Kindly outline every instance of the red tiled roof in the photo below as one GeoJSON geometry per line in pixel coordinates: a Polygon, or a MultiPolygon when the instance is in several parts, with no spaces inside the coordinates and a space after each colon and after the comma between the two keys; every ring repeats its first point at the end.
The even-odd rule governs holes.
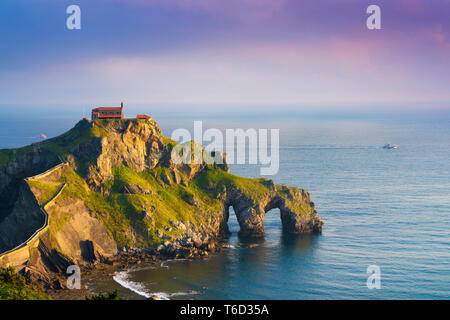
{"type": "Polygon", "coordinates": [[[98,107],[100,108],[96,108],[91,111],[97,112],[102,111],[120,111],[123,109],[120,107],[98,107]]]}

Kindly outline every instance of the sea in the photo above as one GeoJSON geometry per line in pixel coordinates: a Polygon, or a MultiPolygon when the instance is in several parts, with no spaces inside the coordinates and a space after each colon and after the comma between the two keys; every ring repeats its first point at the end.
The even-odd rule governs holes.
{"type": "MultiPolygon", "coordinates": [[[[276,175],[266,176],[277,183],[304,188],[310,193],[319,215],[325,222],[322,235],[286,235],[282,232],[279,209],[274,209],[266,213],[264,220],[266,236],[260,239],[242,239],[238,237],[239,225],[232,211],[230,215],[229,228],[232,233],[226,241],[228,249],[200,260],[168,260],[159,267],[140,266],[129,270],[118,271],[112,276],[86,284],[92,292],[117,290],[124,299],[143,299],[156,295],[164,299],[450,299],[450,112],[428,112],[388,114],[340,112],[269,113],[247,112],[171,112],[166,108],[151,108],[147,112],[157,120],[165,135],[169,137],[176,128],[184,128],[193,133],[194,120],[201,120],[204,128],[216,128],[224,132],[228,128],[279,129],[279,169],[276,175]],[[397,145],[398,149],[381,148],[388,143],[397,145]]],[[[82,107],[47,109],[35,107],[29,113],[0,105],[0,148],[18,147],[37,141],[39,135],[55,136],[68,130],[83,116],[82,107]]],[[[260,165],[238,164],[230,166],[233,174],[248,177],[261,177],[260,165]]],[[[135,107],[136,113],[146,111],[135,107]]]]}

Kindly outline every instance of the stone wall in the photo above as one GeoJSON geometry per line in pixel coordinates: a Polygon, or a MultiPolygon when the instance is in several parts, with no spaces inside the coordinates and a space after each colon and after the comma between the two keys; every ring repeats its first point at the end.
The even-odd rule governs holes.
{"type": "MultiPolygon", "coordinates": [[[[46,232],[48,228],[49,217],[47,212],[46,207],[54,203],[59,194],[63,191],[65,184],[62,184],[60,188],[53,197],[42,206],[40,210],[44,218],[44,224],[38,229],[26,240],[14,248],[0,254],[0,266],[6,267],[11,266],[15,267],[16,269],[21,267],[27,262],[30,257],[30,253],[31,249],[36,248],[39,243],[39,239],[40,235],[46,232]]],[[[48,170],[43,173],[25,179],[25,180],[36,179],[41,179],[55,172],[68,164],[62,163],[48,170]]],[[[28,190],[30,195],[34,194],[30,191],[32,190],[28,190]]],[[[29,188],[28,184],[25,184],[25,186],[29,188]]]]}

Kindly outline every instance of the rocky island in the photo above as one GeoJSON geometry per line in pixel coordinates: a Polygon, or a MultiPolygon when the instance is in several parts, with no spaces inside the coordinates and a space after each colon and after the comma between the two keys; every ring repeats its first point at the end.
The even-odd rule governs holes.
{"type": "Polygon", "coordinates": [[[146,252],[154,256],[177,258],[192,258],[206,255],[220,247],[220,241],[228,235],[229,207],[233,208],[240,226],[240,237],[260,237],[265,235],[263,221],[266,211],[279,207],[283,231],[289,233],[320,233],[323,224],[307,191],[294,187],[279,185],[268,179],[248,179],[231,174],[225,160],[222,164],[175,164],[171,159],[171,151],[177,143],[164,136],[156,122],[150,119],[89,120],[83,119],[67,132],[57,137],[32,145],[17,149],[0,150],[0,267],[12,266],[31,282],[43,284],[47,288],[61,287],[61,281],[54,280],[64,275],[68,266],[77,265],[91,269],[100,264],[112,264],[123,256],[132,260],[146,252]]]}

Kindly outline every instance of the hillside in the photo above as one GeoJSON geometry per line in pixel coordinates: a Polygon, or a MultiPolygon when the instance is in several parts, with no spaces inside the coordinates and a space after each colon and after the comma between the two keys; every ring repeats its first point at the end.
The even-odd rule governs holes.
{"type": "Polygon", "coordinates": [[[174,164],[171,159],[171,150],[177,143],[163,136],[156,121],[131,119],[90,121],[84,118],[72,129],[62,135],[45,141],[40,144],[14,150],[0,150],[0,190],[4,197],[4,202],[0,209],[0,253],[18,246],[43,225],[42,207],[48,215],[48,226],[20,257],[0,258],[0,264],[12,265],[40,279],[50,272],[64,272],[69,264],[89,264],[106,261],[125,248],[153,248],[170,255],[181,257],[190,257],[203,254],[214,247],[217,242],[228,234],[229,207],[233,207],[240,225],[240,235],[256,237],[264,235],[263,217],[266,212],[273,208],[280,208],[282,226],[287,233],[320,232],[323,223],[318,216],[308,193],[303,189],[277,185],[270,179],[250,179],[231,175],[227,164],[174,164]],[[52,169],[62,160],[64,164],[52,169]]]}
{"type": "Polygon", "coordinates": [[[50,298],[44,293],[40,291],[32,286],[27,284],[25,278],[20,275],[16,273],[14,269],[10,267],[11,268],[0,268],[0,300],[49,300],[50,298]]]}

